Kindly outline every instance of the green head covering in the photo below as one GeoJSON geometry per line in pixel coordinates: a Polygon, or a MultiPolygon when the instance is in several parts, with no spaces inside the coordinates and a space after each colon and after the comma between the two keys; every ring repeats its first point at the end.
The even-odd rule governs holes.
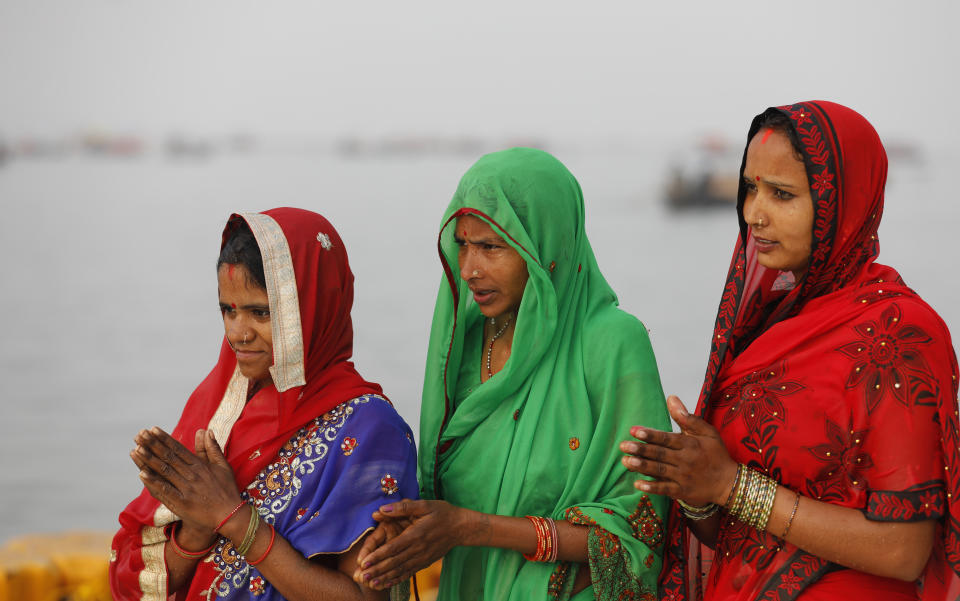
{"type": "MultiPolygon", "coordinates": [[[[485,155],[465,174],[443,218],[438,244],[445,275],[438,294],[429,344],[421,418],[420,481],[424,498],[439,498],[486,513],[515,516],[538,515],[590,525],[591,570],[597,599],[616,598],[622,592],[653,594],[663,548],[661,519],[666,500],[641,494],[632,486],[636,476],[623,469],[618,444],[637,423],[669,431],[670,424],[651,346],[643,323],[617,308],[617,298],[599,270],[584,229],[583,195],[575,178],[557,159],[542,151],[518,148],[485,155]],[[501,371],[480,385],[483,317],[459,273],[454,228],[457,217],[468,214],[481,218],[525,259],[529,275],[517,317],[510,357],[501,371]]],[[[456,547],[444,558],[440,599],[509,599],[568,598],[577,566],[560,563],[537,563],[525,560],[520,553],[502,549],[456,547]]]]}

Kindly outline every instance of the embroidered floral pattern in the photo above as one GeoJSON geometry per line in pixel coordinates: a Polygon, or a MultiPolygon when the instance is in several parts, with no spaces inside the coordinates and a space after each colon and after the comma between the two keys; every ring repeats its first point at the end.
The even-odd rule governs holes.
{"type": "Polygon", "coordinates": [[[618,599],[623,600],[629,599],[647,601],[656,601],[656,591],[647,587],[642,580],[631,572],[629,561],[619,541],[618,537],[598,526],[593,526],[588,533],[588,548],[589,564],[594,590],[605,591],[619,591],[618,599]]]}
{"type": "MultiPolygon", "coordinates": [[[[648,587],[641,578],[632,572],[629,558],[620,541],[619,537],[597,525],[595,520],[584,513],[580,508],[575,506],[566,510],[565,519],[571,523],[591,526],[588,533],[588,552],[590,573],[595,591],[619,591],[619,599],[633,599],[647,601],[656,601],[656,591],[648,587]]],[[[639,516],[645,513],[656,515],[648,497],[644,497],[638,505],[638,510],[632,515],[638,517],[630,522],[634,530],[634,536],[641,540],[637,533],[644,529],[639,516]]],[[[649,527],[647,531],[656,539],[655,533],[649,527]]],[[[659,538],[662,542],[662,524],[659,538]]],[[[646,567],[652,567],[644,559],[646,567]]]]}
{"type": "MultiPolygon", "coordinates": [[[[779,546],[776,539],[765,531],[761,532],[749,525],[727,515],[722,522],[715,558],[716,563],[727,563],[737,561],[752,564],[756,570],[766,569],[771,563],[779,550],[779,546]]],[[[714,570],[714,578],[718,578],[721,570],[714,570]]]]}
{"type": "Polygon", "coordinates": [[[863,387],[865,401],[868,411],[873,411],[884,396],[891,396],[905,406],[918,405],[935,405],[939,394],[939,386],[918,347],[929,344],[933,339],[918,327],[901,322],[901,310],[895,302],[881,313],[879,320],[868,320],[854,327],[858,339],[835,349],[854,362],[846,384],[848,389],[863,387]]]}
{"type": "Polygon", "coordinates": [[[813,182],[810,187],[819,194],[823,194],[826,192],[834,189],[833,183],[831,183],[834,178],[833,174],[827,173],[820,174],[814,174],[813,178],[813,182]]]}
{"type": "Polygon", "coordinates": [[[780,469],[775,465],[779,446],[774,443],[775,435],[786,420],[786,410],[783,398],[794,394],[806,388],[799,382],[788,378],[788,365],[786,361],[781,361],[773,365],[747,375],[725,389],[715,404],[717,411],[722,411],[724,407],[729,407],[723,415],[723,426],[727,426],[739,416],[746,427],[747,434],[741,441],[743,447],[757,455],[759,466],[773,478],[780,480],[780,469]]]}
{"type": "MultiPolygon", "coordinates": [[[[365,395],[343,403],[299,430],[278,452],[278,461],[269,464],[241,494],[242,498],[254,507],[265,524],[275,524],[278,515],[288,510],[302,488],[301,477],[314,471],[328,455],[330,442],[335,440],[356,405],[368,403],[372,399],[383,399],[376,395],[365,395]]],[[[265,592],[267,584],[260,576],[252,576],[252,570],[244,557],[240,556],[229,539],[221,537],[215,546],[211,560],[218,574],[208,590],[201,594],[208,601],[215,596],[226,597],[233,591],[248,588],[255,595],[259,596],[265,592]]],[[[301,507],[296,510],[295,520],[300,520],[309,510],[301,507]]],[[[309,519],[319,516],[318,510],[309,519]]]]}
{"type": "MultiPolygon", "coordinates": [[[[547,595],[549,599],[559,599],[565,597],[564,593],[568,587],[567,579],[570,571],[570,562],[558,562],[557,566],[551,574],[548,583],[547,595]]],[[[572,587],[572,582],[568,584],[572,587]]]]}
{"type": "Polygon", "coordinates": [[[813,481],[807,478],[807,487],[811,494],[819,500],[828,501],[839,501],[844,499],[850,490],[861,490],[867,488],[868,484],[864,472],[873,465],[872,459],[863,449],[868,430],[848,431],[828,419],[825,422],[825,432],[828,441],[807,449],[824,464],[813,481]]]}
{"type": "Polygon", "coordinates": [[[381,487],[384,493],[390,495],[395,494],[399,489],[398,481],[389,474],[386,474],[380,481],[381,487]]]}
{"type": "Polygon", "coordinates": [[[571,437],[568,442],[568,443],[570,450],[576,450],[580,447],[580,442],[578,438],[576,437],[571,437]]]}
{"type": "Polygon", "coordinates": [[[664,536],[664,530],[662,522],[658,517],[650,499],[647,495],[643,495],[641,499],[638,503],[636,511],[627,518],[633,532],[634,538],[641,541],[652,549],[658,547],[662,544],[664,536]]]}
{"type": "Polygon", "coordinates": [[[356,438],[350,437],[345,437],[341,443],[340,447],[344,455],[348,456],[352,454],[357,445],[357,442],[356,438]]]}
{"type": "Polygon", "coordinates": [[[788,369],[786,361],[782,361],[772,366],[746,376],[724,390],[716,407],[720,408],[729,407],[723,418],[723,425],[727,425],[737,417],[741,417],[748,428],[752,430],[763,424],[770,422],[784,423],[786,414],[782,398],[804,389],[803,385],[796,381],[788,380],[786,376],[788,369]]]}
{"type": "Polygon", "coordinates": [[[864,512],[870,519],[881,521],[908,521],[931,520],[939,519],[946,511],[946,498],[943,481],[940,480],[914,486],[905,491],[870,491],[867,500],[867,506],[864,512]]]}
{"type": "Polygon", "coordinates": [[[580,508],[576,506],[566,509],[565,516],[566,521],[574,524],[585,525],[596,525],[596,521],[588,515],[584,514],[580,508]]]}
{"type": "Polygon", "coordinates": [[[256,576],[250,579],[249,590],[253,595],[258,596],[264,594],[265,590],[265,586],[263,578],[260,576],[256,576]]]}
{"type": "Polygon", "coordinates": [[[797,598],[804,589],[827,573],[836,570],[838,566],[812,555],[797,550],[778,571],[767,580],[766,587],[756,598],[766,601],[788,601],[797,598]]]}

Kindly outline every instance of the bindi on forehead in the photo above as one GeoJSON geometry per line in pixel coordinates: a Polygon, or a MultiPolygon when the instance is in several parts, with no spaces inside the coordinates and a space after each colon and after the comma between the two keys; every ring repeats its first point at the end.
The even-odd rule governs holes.
{"type": "Polygon", "coordinates": [[[235,303],[231,303],[230,305],[232,309],[236,309],[237,307],[235,303]]]}
{"type": "Polygon", "coordinates": [[[767,141],[770,135],[772,134],[773,130],[772,128],[768,128],[764,133],[761,139],[761,144],[765,144],[767,141]]]}

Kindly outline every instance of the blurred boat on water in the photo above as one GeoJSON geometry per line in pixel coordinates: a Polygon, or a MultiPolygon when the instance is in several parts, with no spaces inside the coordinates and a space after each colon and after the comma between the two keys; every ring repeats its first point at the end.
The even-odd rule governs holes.
{"type": "Polygon", "coordinates": [[[669,209],[679,211],[695,209],[728,208],[736,203],[740,154],[741,150],[735,150],[723,137],[711,135],[703,137],[697,146],[683,157],[673,162],[665,191],[665,201],[669,209]]]}
{"type": "Polygon", "coordinates": [[[380,138],[364,138],[355,136],[345,137],[339,140],[336,144],[337,151],[340,155],[348,157],[371,156],[449,155],[479,155],[485,146],[484,142],[480,139],[466,136],[461,137],[400,135],[380,138]]]}

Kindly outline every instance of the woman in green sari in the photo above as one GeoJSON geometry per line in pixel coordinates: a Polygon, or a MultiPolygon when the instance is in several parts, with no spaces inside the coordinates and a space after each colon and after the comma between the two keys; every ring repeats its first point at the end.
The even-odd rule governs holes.
{"type": "Polygon", "coordinates": [[[419,476],[423,500],[386,505],[373,515],[382,524],[361,551],[356,577],[383,589],[443,556],[439,599],[654,599],[663,546],[664,498],[639,493],[622,464],[616,444],[634,422],[668,430],[670,425],[653,353],[644,324],[617,307],[617,297],[601,274],[584,229],[584,207],[579,183],[557,159],[542,151],[518,148],[485,155],[465,174],[443,218],[438,245],[445,276],[437,298],[429,346],[421,414],[419,476]]]}

